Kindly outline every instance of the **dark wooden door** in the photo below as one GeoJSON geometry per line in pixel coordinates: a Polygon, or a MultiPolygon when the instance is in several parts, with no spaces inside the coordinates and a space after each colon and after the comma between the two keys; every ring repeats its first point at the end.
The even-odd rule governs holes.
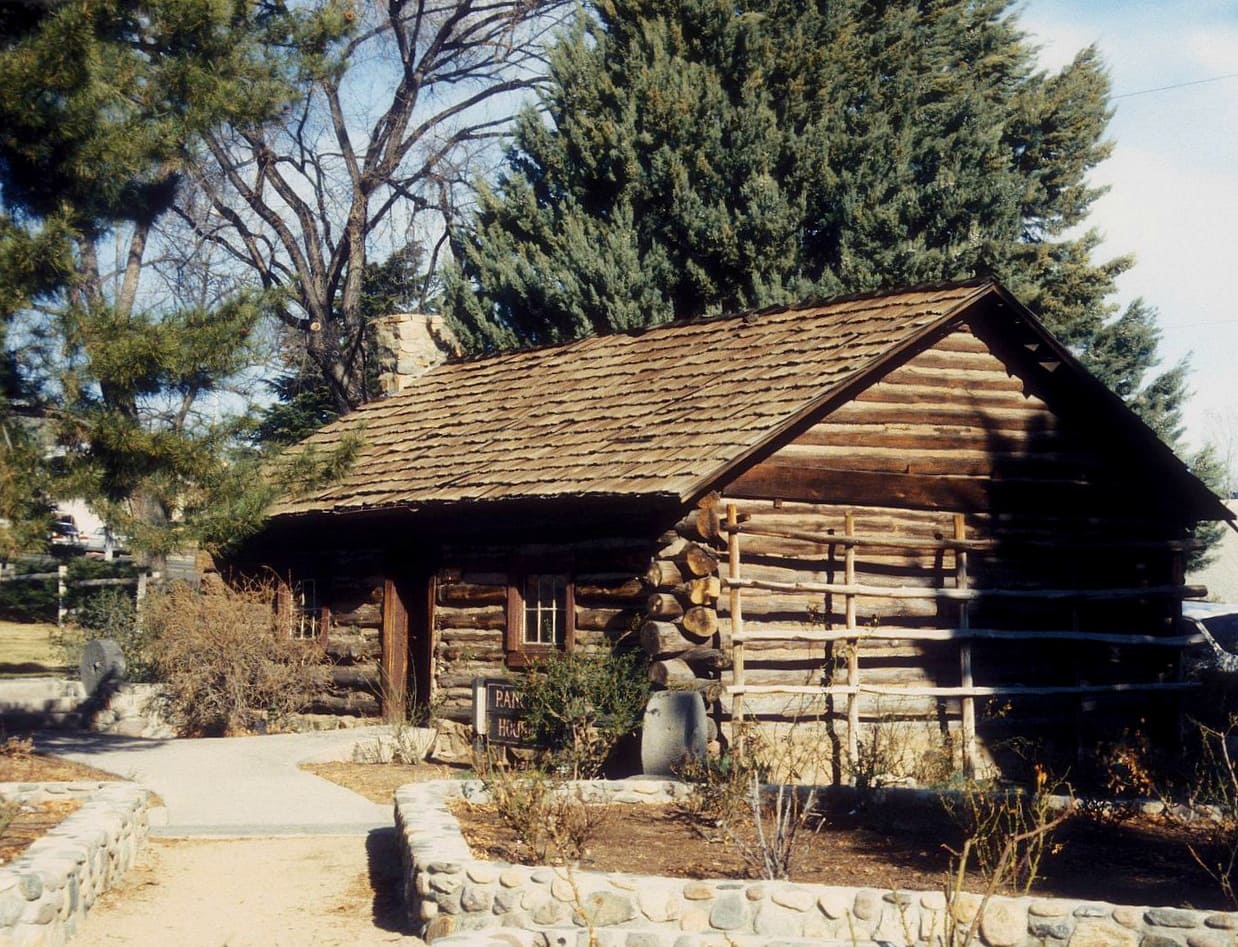
{"type": "Polygon", "coordinates": [[[403,718],[408,707],[428,704],[431,697],[432,677],[434,574],[430,567],[418,566],[406,569],[385,581],[382,647],[382,673],[383,681],[382,710],[385,719],[393,721],[403,718]]]}

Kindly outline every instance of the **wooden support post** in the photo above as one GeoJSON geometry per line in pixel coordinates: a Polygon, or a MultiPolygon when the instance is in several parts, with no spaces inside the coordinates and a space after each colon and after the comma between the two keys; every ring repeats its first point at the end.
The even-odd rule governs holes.
{"type": "MultiPolygon", "coordinates": [[[[1187,710],[1187,702],[1182,694],[1175,701],[1176,732],[1181,746],[1186,746],[1191,726],[1187,710]]],[[[1172,554],[1171,564],[1173,581],[1184,585],[1186,560],[1183,551],[1177,551],[1172,554]]],[[[1174,680],[1179,683],[1183,683],[1187,680],[1188,672],[1183,656],[1183,649],[1176,650],[1174,665],[1174,680]]],[[[1182,601],[1174,598],[1171,625],[1175,632],[1183,627],[1182,613],[1182,601]]]]}
{"type": "MultiPolygon", "coordinates": [[[[961,718],[964,772],[968,777],[975,778],[978,766],[976,736],[975,698],[969,695],[961,698],[961,718]]],[[[960,687],[969,688],[974,686],[972,659],[972,641],[968,638],[963,638],[960,643],[960,687]]],[[[969,586],[967,551],[961,548],[955,548],[956,587],[966,590],[969,586]]],[[[959,608],[959,628],[965,632],[970,627],[970,603],[966,600],[961,600],[959,608]]],[[[954,529],[955,539],[966,540],[966,526],[964,514],[956,513],[954,517],[954,529]]]]}
{"type": "Polygon", "coordinates": [[[67,567],[63,562],[57,566],[57,620],[58,628],[63,632],[67,611],[66,607],[67,583],[67,567]]]}
{"type": "MultiPolygon", "coordinates": [[[[848,592],[844,597],[846,630],[854,634],[848,639],[847,668],[848,687],[858,688],[860,684],[858,653],[859,645],[856,616],[856,596],[848,592]]],[[[848,735],[848,762],[853,781],[859,765],[859,690],[853,690],[847,695],[848,735]]],[[[854,586],[856,581],[855,544],[848,542],[844,554],[844,566],[845,584],[849,587],[854,586]]],[[[845,515],[844,535],[849,539],[855,536],[854,514],[849,509],[845,515]]]]}
{"type": "Polygon", "coordinates": [[[149,578],[147,572],[143,572],[138,575],[135,593],[135,614],[140,614],[147,594],[149,578]]]}
{"type": "MultiPolygon", "coordinates": [[[[742,588],[733,584],[729,591],[731,628],[732,664],[733,684],[737,687],[744,687],[744,656],[742,604],[742,588]]],[[[735,503],[727,504],[728,550],[728,578],[735,580],[740,579],[740,539],[738,513],[735,503]]],[[[737,755],[743,751],[743,707],[744,697],[742,693],[735,693],[732,704],[732,734],[737,755]]]]}
{"type": "Polygon", "coordinates": [[[380,669],[381,712],[387,722],[396,723],[406,719],[409,643],[409,631],[408,615],[398,582],[394,579],[389,578],[384,581],[382,616],[381,643],[382,647],[380,669]]]}

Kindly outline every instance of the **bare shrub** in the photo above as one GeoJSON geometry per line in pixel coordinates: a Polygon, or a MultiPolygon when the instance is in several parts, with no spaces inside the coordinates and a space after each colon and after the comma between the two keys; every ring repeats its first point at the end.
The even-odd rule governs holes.
{"type": "Polygon", "coordinates": [[[0,746],[0,758],[21,762],[28,761],[34,754],[33,737],[27,737],[9,736],[0,746]]]}
{"type": "Polygon", "coordinates": [[[752,834],[734,832],[731,837],[750,870],[757,872],[761,877],[773,880],[788,878],[797,853],[797,845],[800,833],[811,825],[815,831],[824,819],[817,810],[818,790],[816,786],[803,787],[780,781],[764,787],[754,774],[750,776],[747,804],[752,834]]]}
{"type": "Polygon", "coordinates": [[[1089,821],[1103,825],[1123,823],[1139,815],[1145,801],[1163,800],[1168,788],[1163,774],[1168,771],[1163,761],[1158,760],[1151,741],[1141,730],[1126,728],[1117,738],[1097,744],[1090,756],[1096,776],[1095,782],[1106,791],[1104,797],[1089,796],[1079,800],[1079,814],[1089,821]]]}
{"type": "Polygon", "coordinates": [[[706,829],[720,830],[731,819],[745,810],[749,781],[754,767],[761,768],[751,753],[739,754],[728,751],[715,758],[688,756],[674,769],[675,775],[690,786],[690,793],[676,805],[700,834],[711,840],[716,836],[706,829]]]}
{"type": "Polygon", "coordinates": [[[1074,811],[1073,799],[1060,812],[1054,797],[1066,788],[1061,782],[1051,780],[1044,769],[1038,769],[1033,791],[1000,788],[991,784],[969,781],[961,790],[941,795],[942,804],[964,836],[962,850],[953,853],[953,870],[964,872],[972,859],[987,884],[995,890],[1007,884],[1027,894],[1038,875],[1040,863],[1046,854],[1056,851],[1052,834],[1074,811]]]}
{"type": "Polygon", "coordinates": [[[863,728],[857,738],[857,761],[847,769],[854,785],[861,790],[874,789],[897,785],[940,785],[949,781],[956,773],[954,746],[947,734],[921,721],[907,719],[898,712],[879,705],[875,719],[863,728]]]}
{"type": "Polygon", "coordinates": [[[1048,851],[1057,851],[1052,842],[1053,833],[1075,813],[1073,798],[1062,811],[1055,811],[1054,795],[1065,785],[1050,780],[1045,770],[1037,768],[1033,793],[1002,790],[972,782],[961,792],[942,797],[946,807],[966,834],[960,851],[951,850],[951,869],[946,881],[946,943],[952,947],[968,947],[976,938],[987,908],[993,896],[1006,884],[1018,887],[1025,896],[1036,879],[1041,860],[1048,851]],[[965,879],[973,858],[985,882],[985,890],[974,913],[958,909],[965,890],[965,879]]]}
{"type": "Polygon", "coordinates": [[[11,824],[21,812],[21,805],[14,801],[0,800],[0,835],[1,837],[11,824]]]}
{"type": "Polygon", "coordinates": [[[717,823],[752,875],[773,880],[788,878],[798,853],[798,844],[804,832],[819,829],[825,819],[819,808],[819,792],[816,784],[800,785],[804,777],[815,781],[817,774],[828,771],[829,743],[821,738],[819,716],[794,714],[785,734],[768,740],[759,728],[752,727],[737,735],[738,752],[724,776],[710,791],[716,793],[720,812],[717,823]]]}
{"type": "Polygon", "coordinates": [[[380,705],[385,708],[399,705],[395,719],[388,720],[382,731],[373,738],[358,744],[353,751],[353,762],[367,764],[386,764],[417,765],[423,762],[431,749],[437,736],[437,718],[441,700],[425,702],[419,701],[414,686],[401,696],[396,695],[383,679],[378,689],[380,705]]]}
{"type": "MultiPolygon", "coordinates": [[[[10,736],[0,744],[0,759],[22,762],[28,761],[34,754],[34,746],[32,737],[24,737],[10,736]]],[[[0,800],[0,835],[4,834],[8,827],[21,811],[21,805],[14,801],[6,801],[0,800]]]]}
{"type": "Polygon", "coordinates": [[[1200,744],[1200,758],[1185,809],[1167,806],[1166,811],[1170,818],[1182,824],[1192,837],[1187,847],[1193,859],[1213,880],[1232,907],[1238,908],[1238,892],[1234,889],[1238,878],[1238,773],[1230,745],[1238,738],[1238,714],[1232,714],[1220,729],[1196,721],[1200,744]]]}
{"type": "Polygon", "coordinates": [[[224,734],[243,732],[282,720],[306,706],[328,678],[319,650],[313,643],[292,640],[278,608],[275,582],[253,580],[232,588],[217,579],[196,590],[181,582],[151,593],[143,603],[142,620],[151,649],[155,677],[165,685],[165,699],[170,717],[187,733],[224,734]]]}
{"type": "Polygon", "coordinates": [[[580,788],[556,779],[537,769],[515,769],[490,763],[482,780],[500,819],[516,836],[518,847],[536,862],[572,865],[581,861],[590,840],[611,815],[611,806],[586,801],[580,788]]]}

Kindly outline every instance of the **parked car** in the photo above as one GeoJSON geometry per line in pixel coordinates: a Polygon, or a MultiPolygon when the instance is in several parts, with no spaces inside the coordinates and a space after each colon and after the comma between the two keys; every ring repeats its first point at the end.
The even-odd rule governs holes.
{"type": "Polygon", "coordinates": [[[1195,602],[1186,602],[1183,606],[1183,617],[1199,639],[1186,649],[1183,656],[1184,664],[1188,676],[1193,677],[1212,671],[1231,673],[1238,671],[1238,604],[1226,604],[1195,602]]]}
{"type": "Polygon", "coordinates": [[[113,531],[108,526],[99,526],[85,537],[85,548],[88,554],[106,554],[109,550],[115,554],[129,552],[129,542],[127,537],[113,531]]]}
{"type": "Polygon", "coordinates": [[[74,522],[68,519],[63,519],[54,522],[50,530],[48,538],[49,543],[52,547],[67,550],[79,550],[84,547],[85,541],[74,522]]]}

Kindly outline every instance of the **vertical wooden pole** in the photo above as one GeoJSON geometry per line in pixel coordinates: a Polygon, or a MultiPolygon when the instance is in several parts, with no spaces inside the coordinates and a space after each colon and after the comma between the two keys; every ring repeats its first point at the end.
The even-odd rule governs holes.
{"type": "MultiPolygon", "coordinates": [[[[1187,702],[1181,693],[1174,699],[1176,722],[1176,731],[1180,746],[1185,746],[1191,728],[1186,708],[1187,702]]],[[[1173,552],[1171,559],[1172,581],[1178,586],[1185,585],[1185,558],[1182,552],[1173,552]]],[[[1172,609],[1170,625],[1172,634],[1179,634],[1178,629],[1182,628],[1183,600],[1175,596],[1172,600],[1172,609]]],[[[1184,649],[1178,648],[1175,654],[1174,667],[1175,671],[1174,680],[1180,683],[1187,681],[1187,668],[1183,659],[1184,649]]]]}
{"type": "MultiPolygon", "coordinates": [[[[961,720],[963,747],[963,759],[965,775],[974,778],[977,771],[975,696],[965,693],[961,700],[961,720]]],[[[959,629],[965,634],[960,639],[960,686],[968,689],[974,686],[972,658],[972,642],[966,635],[970,625],[970,603],[965,599],[960,601],[959,618],[959,629]]],[[[965,590],[969,588],[968,559],[966,550],[958,547],[954,551],[956,567],[956,587],[965,590]]],[[[954,516],[954,538],[958,540],[966,539],[965,515],[957,512],[954,516]]]]}
{"type": "Polygon", "coordinates": [[[148,575],[145,571],[138,575],[136,584],[134,608],[135,617],[141,617],[148,588],[148,575]]]}
{"type": "MultiPolygon", "coordinates": [[[[853,689],[848,693],[847,705],[848,725],[848,761],[853,780],[859,764],[859,709],[860,699],[857,691],[860,681],[858,654],[859,643],[857,634],[848,638],[847,671],[848,686],[853,689]]],[[[855,536],[854,514],[849,509],[845,515],[844,533],[848,540],[844,554],[844,581],[846,586],[851,587],[856,583],[855,546],[852,541],[855,536]]],[[[849,591],[844,597],[846,629],[850,632],[857,632],[856,607],[856,596],[849,591]]]]}
{"type": "Polygon", "coordinates": [[[389,577],[384,583],[382,616],[381,697],[383,718],[389,722],[399,722],[405,719],[408,675],[408,617],[398,582],[389,577]]]}
{"type": "MultiPolygon", "coordinates": [[[[731,621],[733,685],[741,689],[744,685],[744,655],[742,603],[742,590],[732,583],[729,594],[731,621]]],[[[727,508],[728,556],[728,577],[733,580],[740,579],[740,546],[738,514],[734,503],[728,503],[727,508]]],[[[732,704],[732,735],[737,753],[743,750],[743,735],[744,695],[741,690],[734,694],[732,704]]]]}
{"type": "Polygon", "coordinates": [[[65,603],[67,592],[67,567],[63,562],[57,566],[57,602],[58,628],[63,632],[67,611],[65,603]]]}

